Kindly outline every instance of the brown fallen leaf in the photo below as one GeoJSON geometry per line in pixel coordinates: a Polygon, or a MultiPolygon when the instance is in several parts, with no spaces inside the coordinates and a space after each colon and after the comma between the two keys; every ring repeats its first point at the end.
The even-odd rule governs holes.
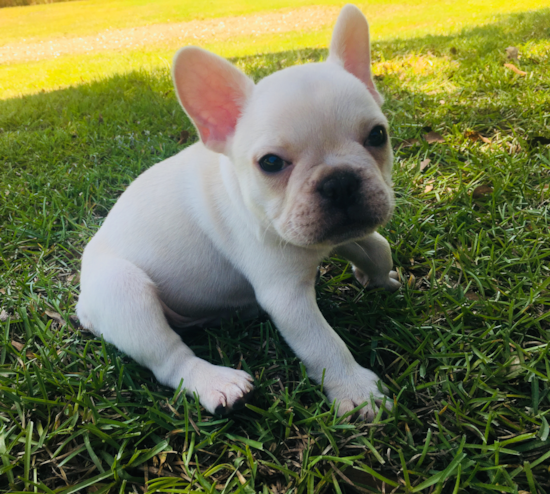
{"type": "Polygon", "coordinates": [[[66,325],[66,322],[60,314],[54,311],[48,310],[44,311],[48,317],[55,321],[62,326],[66,325]]]}
{"type": "Polygon", "coordinates": [[[411,139],[404,139],[401,143],[401,147],[407,148],[408,147],[412,147],[416,145],[420,144],[420,142],[418,139],[414,138],[409,138],[411,139]]]}
{"type": "Polygon", "coordinates": [[[9,316],[7,312],[4,310],[3,309],[0,313],[0,322],[4,322],[8,320],[9,316]]]}
{"type": "Polygon", "coordinates": [[[482,185],[475,188],[472,193],[472,197],[475,199],[478,199],[493,193],[493,188],[488,185],[482,185]]]}
{"type": "Polygon", "coordinates": [[[521,76],[523,76],[527,75],[527,73],[518,69],[515,65],[508,63],[507,63],[503,66],[511,70],[517,74],[521,76]]]}
{"type": "Polygon", "coordinates": [[[433,185],[429,184],[425,186],[424,193],[427,193],[432,191],[433,189],[433,185]]]}
{"type": "Polygon", "coordinates": [[[17,351],[21,352],[24,347],[24,344],[21,343],[14,340],[13,341],[12,339],[11,344],[17,351]]]}
{"type": "Polygon", "coordinates": [[[424,138],[429,144],[434,143],[443,143],[445,140],[443,136],[437,132],[435,131],[431,131],[424,135],[424,138]]]}
{"type": "Polygon", "coordinates": [[[465,295],[465,296],[468,300],[475,301],[479,300],[480,299],[479,295],[473,292],[467,292],[465,295]]]}
{"type": "Polygon", "coordinates": [[[6,290],[4,288],[0,288],[0,293],[4,294],[4,295],[6,294],[6,290]]]}
{"type": "Polygon", "coordinates": [[[182,144],[186,143],[189,138],[190,135],[188,131],[184,130],[180,133],[178,144],[182,144]]]}
{"type": "Polygon", "coordinates": [[[159,475],[161,475],[163,468],[164,464],[166,461],[167,457],[167,453],[163,452],[158,455],[159,457],[159,464],[160,462],[159,469],[159,475]]]}
{"type": "Polygon", "coordinates": [[[80,281],[80,273],[76,273],[74,274],[70,274],[72,275],[68,276],[67,281],[69,284],[78,284],[80,281]]]}
{"type": "Polygon", "coordinates": [[[420,171],[424,171],[431,162],[431,159],[427,158],[420,163],[420,171]]]}
{"type": "Polygon", "coordinates": [[[86,491],[88,494],[92,494],[100,490],[101,486],[91,485],[93,486],[88,487],[86,491]]]}
{"type": "Polygon", "coordinates": [[[506,48],[507,58],[510,59],[518,59],[519,51],[517,47],[514,47],[510,46],[506,48]]]}
{"type": "Polygon", "coordinates": [[[247,482],[244,476],[237,470],[234,472],[236,473],[240,483],[242,484],[240,485],[245,485],[247,482]]]}
{"type": "Polygon", "coordinates": [[[465,132],[465,137],[475,142],[480,140],[485,143],[491,143],[491,141],[489,138],[482,136],[479,132],[475,131],[470,131],[470,130],[465,132]]]}

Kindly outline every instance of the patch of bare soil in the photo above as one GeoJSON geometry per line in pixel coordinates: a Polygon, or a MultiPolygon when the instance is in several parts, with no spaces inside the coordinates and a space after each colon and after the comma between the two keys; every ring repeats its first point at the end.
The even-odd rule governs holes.
{"type": "Polygon", "coordinates": [[[158,24],[140,27],[108,30],[93,35],[80,37],[60,37],[34,42],[17,42],[0,47],[0,64],[41,60],[71,54],[94,53],[110,50],[128,49],[172,43],[178,41],[183,45],[221,41],[241,36],[257,37],[263,35],[299,31],[315,30],[333,24],[339,9],[335,7],[312,6],[291,10],[287,9],[273,12],[234,17],[230,17],[175,23],[158,24]]]}

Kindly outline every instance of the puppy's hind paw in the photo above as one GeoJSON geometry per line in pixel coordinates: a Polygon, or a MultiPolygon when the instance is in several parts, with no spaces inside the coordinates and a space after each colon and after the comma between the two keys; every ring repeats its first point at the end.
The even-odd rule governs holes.
{"type": "Polygon", "coordinates": [[[387,291],[394,292],[398,290],[401,286],[398,273],[395,271],[390,271],[386,277],[377,279],[372,279],[366,274],[358,268],[354,266],[353,271],[356,278],[366,289],[371,290],[381,288],[387,291]]]}
{"type": "Polygon", "coordinates": [[[393,292],[394,291],[398,290],[402,285],[400,281],[399,280],[399,275],[396,271],[392,270],[389,274],[389,285],[386,289],[393,292]]]}

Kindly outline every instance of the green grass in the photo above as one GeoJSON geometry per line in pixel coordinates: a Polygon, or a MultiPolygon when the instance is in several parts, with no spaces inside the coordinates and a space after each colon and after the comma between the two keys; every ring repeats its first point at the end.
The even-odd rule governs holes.
{"type": "MultiPolygon", "coordinates": [[[[268,320],[230,323],[186,339],[197,354],[216,364],[241,366],[255,376],[257,389],[250,407],[223,419],[209,415],[193,400],[158,384],[147,371],[109,345],[74,327],[74,308],[78,295],[79,256],[124,188],[138,173],[185,147],[178,143],[182,130],[193,131],[174,98],[167,66],[153,66],[56,91],[0,101],[0,305],[11,317],[0,325],[0,491],[5,492],[84,492],[89,485],[97,492],[250,492],[357,492],[347,481],[376,492],[385,480],[385,492],[460,493],[549,493],[550,443],[550,214],[550,9],[499,17],[496,22],[463,30],[458,36],[433,35],[378,41],[374,48],[378,84],[386,96],[385,110],[391,122],[395,159],[396,214],[383,233],[389,238],[404,287],[395,294],[365,292],[353,281],[348,264],[336,259],[324,264],[318,291],[320,308],[362,364],[375,370],[389,386],[396,405],[389,417],[378,416],[372,424],[341,421],[268,320]],[[518,46],[522,57],[513,63],[527,74],[521,77],[505,67],[505,47],[518,46]],[[430,144],[422,138],[431,130],[443,135],[444,142],[430,144]]],[[[325,58],[326,50],[309,48],[239,58],[232,61],[258,79],[281,67],[325,58]]]]}
{"type": "MultiPolygon", "coordinates": [[[[224,0],[212,0],[206,3],[183,0],[157,0],[153,2],[145,0],[81,0],[77,4],[66,2],[48,5],[38,5],[3,9],[0,24],[1,35],[0,46],[25,39],[41,39],[57,36],[79,36],[96,33],[101,30],[140,26],[157,23],[183,21],[249,14],[285,8],[297,8],[310,5],[329,5],[342,6],[347,2],[340,0],[265,0],[252,2],[245,0],[228,2],[224,0]]],[[[374,22],[378,32],[379,24],[386,25],[387,33],[395,35],[396,30],[439,29],[441,33],[463,25],[471,25],[486,21],[500,13],[524,11],[527,3],[517,0],[511,1],[493,0],[489,2],[480,0],[470,0],[463,2],[448,0],[372,0],[357,3],[374,22]]],[[[543,7],[548,3],[544,0],[530,0],[528,4],[531,9],[543,7]]]]}
{"type": "Polygon", "coordinates": [[[283,8],[296,8],[309,5],[342,5],[346,2],[331,0],[265,0],[252,2],[243,0],[229,2],[225,0],[212,0],[207,3],[184,0],[157,0],[153,2],[145,0],[80,0],[78,4],[60,3],[52,5],[38,5],[22,8],[3,9],[0,24],[2,31],[1,45],[24,39],[41,39],[53,36],[78,36],[92,34],[102,30],[141,26],[155,23],[176,22],[249,14],[283,8]]]}
{"type": "MultiPolygon", "coordinates": [[[[3,9],[0,18],[0,46],[19,41],[47,40],[61,36],[76,37],[89,35],[105,29],[112,29],[164,22],[258,13],[278,9],[311,5],[340,6],[347,2],[332,0],[309,0],[291,1],[229,3],[225,0],[211,1],[207,10],[200,2],[169,0],[150,2],[142,0],[83,0],[81,1],[3,9]]],[[[507,0],[467,0],[460,2],[453,0],[373,0],[365,4],[358,4],[368,17],[373,38],[381,41],[430,35],[447,35],[457,33],[461,29],[498,22],[500,16],[548,6],[548,0],[513,1],[507,0]]],[[[86,56],[78,55],[21,63],[0,64],[0,99],[66,87],[72,85],[90,82],[138,70],[163,70],[170,65],[174,53],[181,45],[181,41],[170,41],[151,45],[139,50],[105,51],[86,56]]],[[[289,50],[326,47],[332,29],[325,26],[314,32],[290,32],[282,34],[262,34],[234,37],[228,40],[203,40],[200,45],[226,57],[242,57],[263,53],[272,53],[289,50]]],[[[196,40],[190,38],[185,43],[196,44],[196,40]]]]}

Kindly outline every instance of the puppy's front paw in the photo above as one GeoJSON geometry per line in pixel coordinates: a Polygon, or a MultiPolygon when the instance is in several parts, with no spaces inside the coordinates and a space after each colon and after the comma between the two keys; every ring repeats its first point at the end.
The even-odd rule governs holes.
{"type": "MultiPolygon", "coordinates": [[[[386,410],[391,410],[393,406],[393,401],[388,397],[379,391],[377,384],[380,380],[375,373],[365,368],[358,366],[354,373],[349,376],[345,382],[338,385],[326,386],[326,392],[330,401],[336,400],[338,408],[338,415],[342,416],[365,402],[369,402],[358,411],[359,417],[363,420],[372,421],[378,412],[383,403],[386,410]]],[[[387,388],[382,384],[382,389],[387,392],[387,388]]]]}
{"type": "Polygon", "coordinates": [[[401,283],[399,281],[398,273],[395,271],[390,271],[387,276],[382,278],[376,279],[372,279],[365,273],[358,268],[353,265],[353,271],[356,278],[363,286],[369,290],[379,288],[392,292],[397,291],[401,287],[401,283]]]}
{"type": "Polygon", "coordinates": [[[200,359],[192,374],[192,381],[186,385],[184,381],[184,386],[198,394],[200,402],[208,412],[220,415],[225,414],[231,411],[243,409],[253,390],[253,378],[247,373],[243,371],[214,365],[200,359]]]}

